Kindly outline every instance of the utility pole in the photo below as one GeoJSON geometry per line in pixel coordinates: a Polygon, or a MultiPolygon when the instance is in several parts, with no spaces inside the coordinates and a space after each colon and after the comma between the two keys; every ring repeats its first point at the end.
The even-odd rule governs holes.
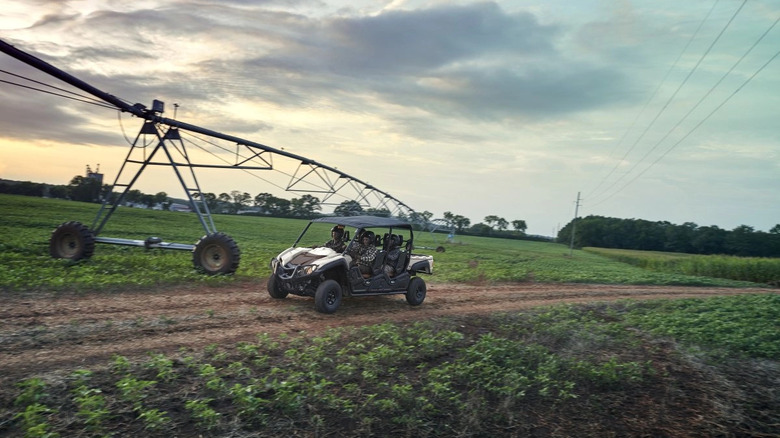
{"type": "Polygon", "coordinates": [[[580,192],[578,192],[577,197],[577,199],[575,205],[575,212],[574,219],[572,222],[571,240],[570,245],[570,256],[573,256],[573,248],[575,236],[576,222],[578,215],[578,210],[580,203],[580,192]]]}

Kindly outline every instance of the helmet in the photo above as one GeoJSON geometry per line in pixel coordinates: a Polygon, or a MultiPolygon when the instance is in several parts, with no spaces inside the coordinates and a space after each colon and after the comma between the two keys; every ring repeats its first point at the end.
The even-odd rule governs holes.
{"type": "Polygon", "coordinates": [[[361,239],[362,242],[363,238],[369,238],[370,242],[373,243],[374,241],[375,236],[374,232],[370,231],[366,231],[362,234],[361,239]]]}
{"type": "Polygon", "coordinates": [[[339,239],[343,237],[344,231],[344,226],[342,225],[336,225],[331,229],[331,233],[336,233],[336,239],[337,237],[339,239]]]}

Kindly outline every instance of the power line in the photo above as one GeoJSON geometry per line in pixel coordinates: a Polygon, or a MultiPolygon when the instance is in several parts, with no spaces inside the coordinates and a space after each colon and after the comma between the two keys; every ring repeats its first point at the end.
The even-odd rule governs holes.
{"type": "MultiPolygon", "coordinates": [[[[634,129],[640,117],[645,111],[651,102],[655,97],[679,62],[682,57],[687,51],[691,44],[698,35],[704,24],[709,18],[719,1],[720,0],[716,0],[713,5],[705,16],[700,22],[695,31],[688,40],[685,46],[680,52],[674,62],[669,68],[650,97],[645,103],[642,109],[638,112],[631,125],[625,132],[610,154],[610,158],[616,150],[617,151],[630,132],[634,129]]],[[[619,166],[634,149],[639,142],[639,138],[623,155],[621,159],[617,160],[613,168],[609,171],[607,175],[603,177],[596,187],[586,193],[590,196],[595,196],[596,191],[600,188],[615,171],[619,166]]],[[[642,135],[643,137],[649,128],[649,126],[642,135]]],[[[656,117],[660,116],[660,112],[656,117]]]]}
{"type": "Polygon", "coordinates": [[[775,59],[780,55],[780,51],[778,51],[764,64],[717,106],[703,119],[679,140],[670,147],[649,166],[633,179],[626,184],[626,186],[640,177],[662,159],[677,146],[697,129],[745,86],[775,59]]]}
{"type": "MultiPolygon", "coordinates": [[[[640,141],[654,124],[687,82],[729,27],[747,2],[743,0],[743,2],[709,46],[672,95],[643,132],[641,136],[636,140],[635,145],[640,141]]],[[[604,194],[609,191],[637,168],[641,164],[645,161],[650,154],[659,146],[660,142],[654,145],[645,155],[632,166],[630,170],[622,175],[606,188],[594,196],[599,196],[604,194]]],[[[630,184],[630,182],[625,184],[602,200],[593,205],[599,205],[609,199],[630,184]]],[[[748,52],[766,35],[767,31],[759,39],[748,51],[748,52]]],[[[676,124],[674,129],[687,117],[687,113],[686,116],[676,124]]],[[[705,98],[712,90],[706,92],[705,98]]],[[[633,178],[631,182],[635,181],[638,178],[633,178]]],[[[774,23],[769,30],[774,27],[774,23]]]]}
{"type": "Polygon", "coordinates": [[[0,79],[0,83],[4,83],[12,85],[19,87],[41,92],[43,93],[52,95],[85,103],[108,109],[114,110],[117,108],[111,105],[105,104],[91,99],[83,98],[79,98],[49,91],[42,89],[22,84],[0,79]]]}

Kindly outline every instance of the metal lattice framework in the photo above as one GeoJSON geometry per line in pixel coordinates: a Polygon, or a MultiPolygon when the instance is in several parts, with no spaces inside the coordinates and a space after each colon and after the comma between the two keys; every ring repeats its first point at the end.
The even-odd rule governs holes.
{"type": "MultiPolygon", "coordinates": [[[[389,211],[392,216],[414,219],[418,216],[412,209],[400,200],[360,179],[329,166],[308,158],[239,137],[229,135],[177,120],[163,117],[164,103],[155,99],[151,109],[139,103],[130,104],[79,79],[30,54],[0,40],[0,51],[91,95],[124,112],[145,120],[130,149],[112,187],[124,189],[120,196],[103,204],[89,230],[95,242],[197,251],[196,245],[170,243],[148,239],[144,241],[98,237],[107,221],[125,198],[144,170],[151,166],[171,166],[184,189],[192,209],[198,216],[207,236],[218,234],[195,173],[195,168],[236,169],[247,172],[275,170],[274,158],[282,158],[297,163],[286,184],[278,187],[286,191],[320,195],[320,205],[338,205],[336,197],[357,202],[360,206],[389,211]],[[206,149],[198,145],[204,142],[224,152],[229,151],[233,159],[231,163],[220,157],[221,162],[215,164],[214,157],[220,158],[212,152],[208,160],[203,160],[204,154],[196,158],[194,152],[206,149]],[[199,138],[197,134],[209,139],[199,138]]],[[[82,230],[71,231],[67,236],[85,234],[82,230]]],[[[58,244],[64,248],[74,243],[63,240],[58,244]]],[[[56,252],[52,242],[52,256],[56,252]]]]}

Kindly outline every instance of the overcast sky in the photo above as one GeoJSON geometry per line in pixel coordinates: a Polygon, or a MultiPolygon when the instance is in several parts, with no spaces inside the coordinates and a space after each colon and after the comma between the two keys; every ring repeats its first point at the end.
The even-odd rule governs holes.
{"type": "MultiPolygon", "coordinates": [[[[168,118],[176,102],[178,120],[255,141],[328,164],[384,190],[418,211],[431,211],[437,219],[446,211],[465,216],[475,225],[488,215],[525,220],[530,234],[552,235],[574,217],[577,194],[581,192],[579,214],[720,226],[728,230],[744,224],[766,232],[780,221],[780,59],[776,59],[780,45],[780,3],[773,1],[656,1],[560,0],[477,2],[462,1],[296,0],[64,1],[4,0],[0,16],[0,39],[34,55],[115,96],[149,106],[154,98],[164,101],[168,118]]],[[[141,120],[124,114],[0,82],[0,178],[64,184],[97,163],[111,183],[130,148],[125,137],[136,137],[141,120]]],[[[200,177],[204,192],[270,192],[290,199],[300,194],[279,192],[263,180],[224,170],[200,177]]],[[[22,82],[7,72],[52,83],[56,81],[0,53],[0,81],[22,82]]],[[[158,172],[140,178],[138,188],[147,193],[166,191],[171,197],[184,195],[176,180],[158,172]]]]}

